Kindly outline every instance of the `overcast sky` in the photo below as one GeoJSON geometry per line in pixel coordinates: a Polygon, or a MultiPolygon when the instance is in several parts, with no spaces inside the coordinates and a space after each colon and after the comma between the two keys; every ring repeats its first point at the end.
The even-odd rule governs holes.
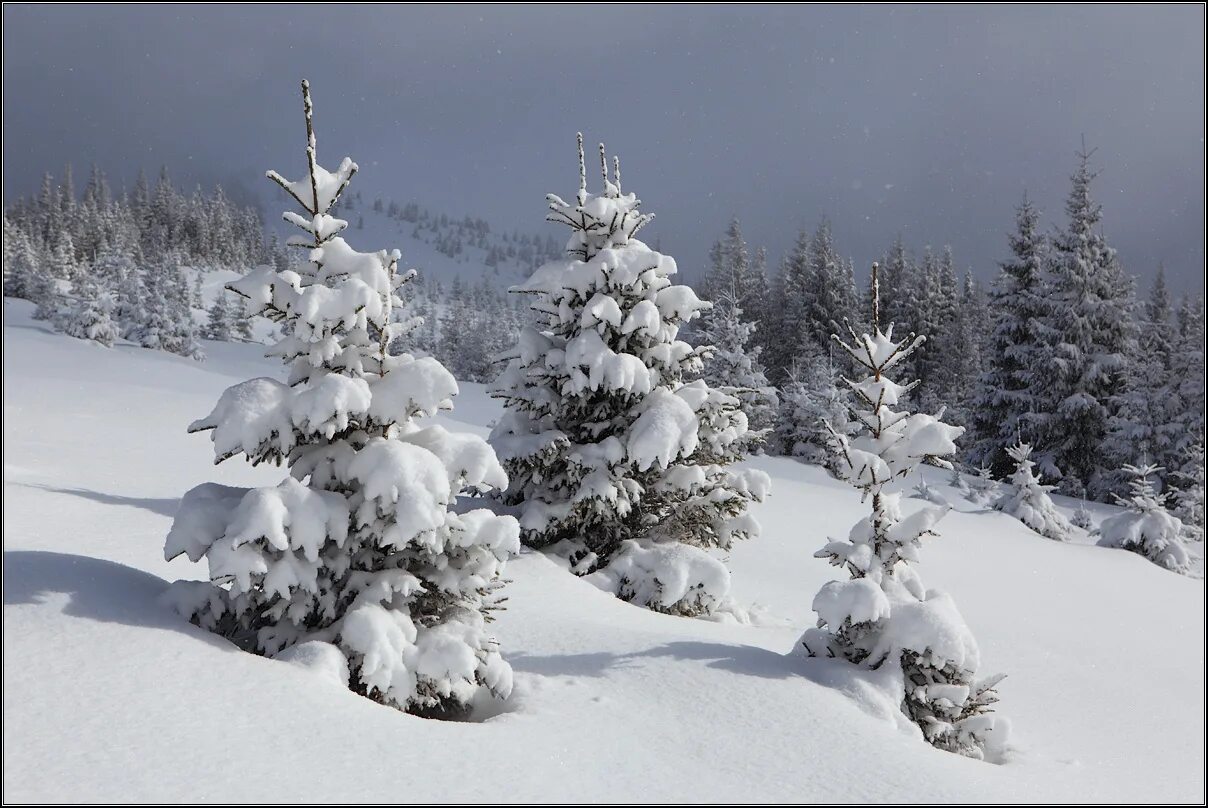
{"type": "Polygon", "coordinates": [[[35,7],[9,4],[3,10],[3,180],[6,199],[36,190],[41,172],[73,162],[79,187],[94,159],[117,181],[166,163],[175,178],[271,195],[265,168],[300,175],[304,162],[298,80],[312,81],[321,163],[351,155],[362,166],[356,188],[456,214],[471,213],[508,228],[557,232],[543,222],[545,192],[572,194],[578,179],[573,146],[576,129],[621,155],[624,181],[658,217],[643,236],[677,258],[683,272],[695,276],[730,215],[740,216],[751,244],[764,244],[777,262],[800,227],[830,216],[840,248],[864,267],[901,232],[910,246],[953,244],[958,264],[988,279],[1004,255],[1014,208],[1026,189],[1050,225],[1058,224],[1081,136],[1095,146],[1105,230],[1131,272],[1147,279],[1161,260],[1177,290],[1202,289],[1204,256],[1204,9],[1201,5],[1070,7],[482,7],[35,7]]]}

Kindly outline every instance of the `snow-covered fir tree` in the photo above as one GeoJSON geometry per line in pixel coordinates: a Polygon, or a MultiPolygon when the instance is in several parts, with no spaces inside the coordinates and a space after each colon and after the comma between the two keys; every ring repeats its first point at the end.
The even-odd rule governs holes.
{"type": "Polygon", "coordinates": [[[1180,454],[1185,464],[1180,469],[1170,473],[1168,478],[1172,484],[1174,504],[1173,513],[1182,521],[1194,538],[1202,539],[1205,525],[1205,452],[1203,443],[1194,443],[1180,454]]]}
{"type": "Polygon", "coordinates": [[[1200,528],[1204,527],[1204,498],[1205,338],[1205,312],[1203,294],[1184,298],[1178,309],[1178,331],[1171,359],[1171,385],[1168,392],[1173,399],[1171,406],[1176,415],[1177,435],[1169,454],[1167,485],[1174,488],[1178,514],[1186,522],[1200,528]]]}
{"type": "Polygon", "coordinates": [[[589,194],[580,135],[580,184],[573,203],[549,194],[549,220],[571,228],[565,258],[545,264],[513,291],[528,295],[538,322],[525,328],[491,394],[504,400],[505,412],[490,436],[511,478],[503,500],[518,512],[524,542],[534,547],[567,551],[576,573],[601,572],[594,580],[625,598],[654,609],[680,614],[709,613],[724,599],[730,576],[720,562],[700,548],[728,548],[733,541],[758,535],[758,525],[747,511],[749,503],[764,499],[770,482],[762,471],[731,471],[748,427],[738,399],[711,388],[702,380],[684,383],[684,376],[701,372],[703,348],[694,349],[677,337],[680,327],[709,307],[686,286],[672,284],[676,263],[635,238],[649,219],[634,194],[622,192],[619,162],[614,158],[611,178],[601,145],[602,192],[589,194]]]}
{"type": "Polygon", "coordinates": [[[880,328],[877,267],[874,263],[871,296],[873,333],[858,336],[851,330],[851,344],[833,338],[868,375],[859,381],[846,380],[856,399],[852,412],[859,430],[854,436],[835,435],[843,476],[871,502],[871,515],[857,522],[846,540],[831,540],[816,555],[849,572],[850,580],[829,582],[817,593],[812,605],[818,616],[818,626],[805,632],[801,642],[808,655],[833,657],[876,668],[889,664],[901,672],[902,711],[921,728],[924,739],[939,748],[978,758],[996,754],[1006,741],[1007,725],[989,712],[996,699],[992,688],[1001,676],[980,682],[974,679],[979,664],[977,644],[949,596],[934,590],[925,590],[914,567],[922,538],[934,534],[933,527],[951,506],[928,506],[908,515],[901,510],[901,492],[886,490],[886,486],[905,479],[924,459],[950,468],[944,458],[953,454],[962,429],[944,423],[933,416],[895,409],[915,384],[899,385],[885,375],[905,360],[925,338],[913,335],[894,342],[892,326],[880,328]]]}
{"type": "Polygon", "coordinates": [[[1051,266],[1052,284],[1047,326],[1051,333],[1046,373],[1037,382],[1043,405],[1037,409],[1043,413],[1037,458],[1041,471],[1060,480],[1058,487],[1062,493],[1077,496],[1085,492],[1096,498],[1105,497],[1111,486],[1104,440],[1115,409],[1113,399],[1122,391],[1135,338],[1131,300],[1131,282],[1122,271],[1114,249],[1109,246],[1100,230],[1101,206],[1091,197],[1090,186],[1095,176],[1090,167],[1092,153],[1084,148],[1079,154],[1079,165],[1072,178],[1072,187],[1065,207],[1069,218],[1066,229],[1054,236],[1051,266]]]}
{"type": "Polygon", "coordinates": [[[793,363],[806,351],[812,331],[809,318],[812,307],[813,292],[810,274],[810,253],[812,238],[809,232],[802,228],[792,248],[781,263],[778,273],[772,285],[765,319],[769,337],[765,359],[769,379],[778,387],[784,387],[793,363]]]}
{"type": "MultiPolygon", "coordinates": [[[[1177,377],[1173,377],[1174,327],[1163,267],[1159,266],[1149,298],[1143,308],[1133,352],[1130,357],[1124,384],[1114,397],[1103,449],[1111,461],[1123,464],[1137,456],[1143,456],[1164,467],[1176,462],[1174,452],[1181,433],[1177,377]]],[[[1105,483],[1114,491],[1124,494],[1129,483],[1128,472],[1122,468],[1119,474],[1105,476],[1105,483]]]]}
{"type": "Polygon", "coordinates": [[[1151,479],[1160,469],[1152,465],[1125,465],[1124,469],[1131,478],[1129,495],[1123,497],[1117,496],[1115,501],[1126,508],[1125,512],[1104,519],[1097,530],[1100,546],[1125,549],[1141,555],[1161,567],[1184,574],[1190,573],[1190,556],[1184,542],[1181,521],[1166,510],[1165,495],[1158,494],[1151,479]]]}
{"type": "Polygon", "coordinates": [[[987,466],[983,466],[976,469],[973,477],[969,484],[969,492],[966,498],[975,505],[984,506],[990,505],[997,500],[999,492],[999,483],[994,479],[991,469],[987,466]]]}
{"type": "Polygon", "coordinates": [[[738,399],[748,421],[747,446],[753,448],[765,440],[776,422],[779,403],[775,389],[769,385],[760,358],[762,351],[760,346],[750,344],[756,329],[755,324],[744,318],[745,313],[735,296],[729,292],[722,292],[713,302],[713,307],[702,314],[698,330],[700,341],[710,347],[704,358],[704,369],[701,376],[708,385],[738,399]]]}
{"type": "Polygon", "coordinates": [[[90,340],[110,348],[120,336],[120,329],[112,317],[115,304],[113,296],[110,291],[99,286],[95,277],[91,274],[86,274],[75,284],[74,291],[75,300],[71,309],[64,314],[61,327],[66,334],[81,339],[90,340]]]}
{"type": "Polygon", "coordinates": [[[228,291],[221,290],[215,297],[209,309],[207,322],[204,333],[205,338],[217,341],[231,341],[234,336],[234,314],[231,307],[228,291]]]}
{"type": "Polygon", "coordinates": [[[144,272],[144,297],[143,302],[145,314],[136,329],[137,340],[143,347],[166,351],[200,361],[206,359],[198,338],[198,331],[193,317],[188,284],[179,262],[181,257],[173,253],[166,253],[158,265],[144,272]]]}
{"type": "Polygon", "coordinates": [[[53,322],[62,315],[66,307],[66,301],[64,289],[69,284],[44,269],[35,273],[30,288],[30,299],[37,303],[31,317],[37,320],[44,320],[53,322]]]}
{"type": "Polygon", "coordinates": [[[724,294],[731,295],[750,320],[758,323],[764,315],[764,306],[767,289],[766,271],[761,260],[752,259],[742,233],[739,219],[733,218],[723,238],[714,244],[709,253],[710,265],[706,272],[702,288],[703,299],[716,301],[724,294]]]}
{"type": "MultiPolygon", "coordinates": [[[[921,332],[931,335],[933,340],[938,341],[945,317],[940,263],[930,246],[925,246],[916,278],[916,307],[907,315],[912,326],[921,332]]],[[[943,400],[948,391],[941,376],[950,358],[941,349],[930,350],[933,346],[924,344],[912,354],[914,375],[918,382],[914,394],[920,410],[936,412],[948,402],[943,400]]],[[[932,343],[943,346],[947,343],[932,343]]]]}
{"type": "Polygon", "coordinates": [[[435,359],[387,354],[387,344],[409,324],[392,322],[400,288],[414,273],[398,273],[399,252],[357,253],[339,234],[348,224],[328,213],[358,168],[348,157],[332,172],[317,163],[309,87],[302,82],[308,140],[306,173],[296,182],[268,172],[302,210],[284,216],[306,234],[290,240],[309,253],[297,272],[262,268],[229,285],[256,311],[286,325],[289,333],[273,350],[290,368],[289,384],[261,377],[228,388],[211,414],[190,425],[190,431],[210,430],[219,462],[242,453],[253,463],[286,461],[292,473],[277,487],[246,489],[207,484],[187,492],[167,539],[165,555],[209,560],[211,583],[176,583],[176,606],[197,623],[239,641],[260,654],[277,655],[303,643],[346,664],[350,689],[384,703],[429,716],[462,712],[480,689],[505,698],[511,690],[511,672],[485,626],[506,557],[518,550],[516,520],[457,504],[466,493],[507,485],[505,475],[490,447],[477,437],[422,424],[439,410],[448,409],[458,389],[454,378],[435,359]]]}
{"type": "Polygon", "coordinates": [[[1072,515],[1070,520],[1071,524],[1084,530],[1090,531],[1093,527],[1093,518],[1087,506],[1087,502],[1084,498],[1072,515]]]}
{"type": "Polygon", "coordinates": [[[780,391],[780,403],[773,443],[780,453],[798,458],[807,463],[825,466],[833,471],[839,471],[841,459],[834,451],[832,434],[846,431],[848,422],[847,412],[849,392],[845,386],[841,386],[839,372],[830,355],[814,350],[799,357],[789,371],[788,380],[780,391]]]}
{"type": "MultiPolygon", "coordinates": [[[[923,275],[922,269],[907,250],[899,233],[880,266],[877,285],[880,316],[883,323],[892,324],[899,333],[915,332],[921,304],[920,297],[923,275]]],[[[903,361],[898,371],[908,378],[916,378],[918,374],[918,365],[921,355],[914,353],[903,361]]],[[[867,290],[866,311],[871,311],[873,290],[870,284],[867,290]]]]}
{"type": "Polygon", "coordinates": [[[808,253],[808,278],[809,294],[805,297],[807,330],[815,346],[825,351],[830,347],[829,335],[839,332],[845,322],[857,320],[857,295],[850,266],[839,254],[834,244],[830,220],[823,218],[811,238],[808,253]]]}
{"type": "Polygon", "coordinates": [[[972,270],[968,268],[964,277],[955,317],[953,343],[962,347],[949,358],[954,367],[953,388],[949,395],[952,402],[953,417],[959,425],[968,426],[972,415],[970,402],[975,393],[979,375],[984,364],[983,354],[988,315],[981,291],[973,277],[972,270]]]}
{"type": "Polygon", "coordinates": [[[1010,477],[1008,486],[994,504],[994,508],[1018,519],[1034,531],[1045,537],[1059,541],[1068,541],[1071,536],[1071,524],[1056,508],[1048,493],[1054,486],[1043,485],[1034,470],[1037,465],[1031,460],[1032,446],[1021,441],[1007,448],[1007,454],[1016,463],[1016,470],[1010,477]]]}
{"type": "Polygon", "coordinates": [[[35,276],[38,270],[38,261],[28,235],[22,227],[13,223],[5,215],[3,243],[4,255],[3,265],[4,271],[3,290],[5,296],[27,299],[37,303],[34,299],[38,286],[35,276]]]}

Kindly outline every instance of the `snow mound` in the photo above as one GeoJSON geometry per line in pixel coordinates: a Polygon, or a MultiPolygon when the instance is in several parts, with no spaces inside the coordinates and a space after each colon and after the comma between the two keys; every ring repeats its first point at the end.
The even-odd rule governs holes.
{"type": "Polygon", "coordinates": [[[676,542],[654,542],[642,540],[627,540],[607,567],[588,576],[587,580],[629,602],[663,613],[687,616],[711,615],[726,598],[730,589],[730,574],[723,563],[703,550],[676,542]]]}

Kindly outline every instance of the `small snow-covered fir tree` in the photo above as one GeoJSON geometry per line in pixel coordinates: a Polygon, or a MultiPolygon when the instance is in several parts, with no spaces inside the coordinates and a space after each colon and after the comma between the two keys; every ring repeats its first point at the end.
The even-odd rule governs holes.
{"type": "Polygon", "coordinates": [[[573,204],[549,194],[549,219],[572,229],[564,258],[546,263],[514,291],[531,296],[537,322],[524,329],[491,393],[504,401],[505,411],[490,437],[511,478],[502,500],[517,509],[524,542],[534,547],[566,550],[577,573],[602,572],[594,581],[637,603],[676,613],[708,611],[728,586],[728,573],[701,548],[728,548],[734,540],[756,536],[759,526],[746,510],[766,495],[770,480],[761,471],[731,471],[749,425],[737,399],[699,381],[684,383],[685,374],[700,373],[703,348],[694,349],[677,337],[680,327],[709,307],[689,287],[672,284],[676,263],[638,240],[635,235],[650,219],[633,193],[623,193],[617,159],[611,178],[601,145],[602,193],[588,194],[580,135],[580,184],[573,204]],[[670,592],[671,578],[707,568],[713,572],[678,592],[670,592]],[[700,599],[689,591],[709,588],[709,598],[700,599]],[[649,569],[667,564],[661,578],[649,569]]]}
{"type": "Polygon", "coordinates": [[[948,485],[963,497],[967,499],[972,490],[958,467],[954,464],[949,476],[948,485]]]}
{"type": "Polygon", "coordinates": [[[1059,541],[1069,541],[1072,527],[1068,520],[1058,511],[1048,494],[1054,486],[1043,485],[1034,471],[1036,464],[1031,460],[1032,448],[1028,443],[1020,442],[1006,449],[1008,455],[1016,464],[1016,469],[1009,479],[1010,486],[1006,489],[994,504],[994,508],[1017,518],[1031,529],[1045,537],[1059,541]]]}
{"type": "Polygon", "coordinates": [[[169,256],[163,269],[165,273],[163,280],[167,281],[166,292],[167,315],[170,323],[165,348],[170,352],[199,361],[205,360],[205,355],[200,344],[192,306],[192,295],[186,273],[179,265],[179,257],[169,256]]]}
{"type": "Polygon", "coordinates": [[[748,419],[747,446],[756,446],[771,432],[776,421],[778,402],[776,390],[769,385],[760,360],[761,348],[749,344],[756,329],[755,324],[745,319],[743,310],[733,292],[721,292],[712,307],[702,315],[699,329],[700,341],[709,348],[705,355],[702,377],[709,386],[736,397],[748,419]]]}
{"type": "Polygon", "coordinates": [[[1141,555],[1159,566],[1183,574],[1190,573],[1190,556],[1184,543],[1182,522],[1165,509],[1165,496],[1157,493],[1150,478],[1161,469],[1152,465],[1125,465],[1124,469],[1132,478],[1128,497],[1115,496],[1117,503],[1125,507],[1126,511],[1103,520],[1097,531],[1100,546],[1125,549],[1141,555]]]}
{"type": "Polygon", "coordinates": [[[972,503],[983,506],[988,505],[995,501],[998,495],[999,484],[993,477],[990,467],[985,466],[977,468],[969,487],[969,492],[965,497],[972,503]]]}
{"type": "Polygon", "coordinates": [[[832,434],[846,430],[848,422],[847,413],[848,389],[839,386],[838,370],[828,356],[811,350],[800,357],[790,368],[787,381],[780,394],[780,405],[774,442],[781,452],[808,463],[825,466],[833,471],[839,471],[841,460],[833,451],[832,434]]]}
{"type": "Polygon", "coordinates": [[[71,336],[96,342],[110,348],[120,336],[120,330],[112,317],[115,304],[112,293],[100,287],[91,273],[86,273],[75,285],[75,304],[64,316],[61,327],[65,333],[71,336]]]}
{"type": "Polygon", "coordinates": [[[247,308],[243,299],[238,296],[229,303],[229,315],[231,319],[234,337],[242,341],[251,341],[253,337],[253,329],[252,318],[247,312],[247,308]]]}
{"type": "Polygon", "coordinates": [[[234,334],[234,323],[228,293],[224,289],[216,295],[209,309],[207,323],[204,334],[207,339],[218,341],[230,341],[234,334]]]}
{"type": "Polygon", "coordinates": [[[1093,519],[1092,515],[1087,507],[1087,503],[1084,498],[1072,515],[1070,520],[1071,524],[1086,531],[1090,531],[1093,527],[1093,519]]]}
{"type": "Polygon", "coordinates": [[[480,438],[421,423],[450,404],[458,389],[455,379],[434,359],[388,354],[387,344],[410,325],[392,322],[400,288],[414,273],[398,273],[398,251],[357,252],[339,236],[348,224],[328,213],[358,168],[348,157],[332,172],[317,164],[308,84],[303,81],[308,169],[300,181],[288,181],[274,171],[268,175],[296,201],[302,213],[286,212],[285,219],[305,232],[290,242],[308,251],[309,261],[294,271],[264,267],[229,285],[255,310],[287,326],[287,335],[271,350],[290,367],[289,384],[261,377],[228,388],[210,415],[191,424],[190,431],[211,431],[218,462],[242,453],[253,463],[286,461],[292,473],[277,487],[245,489],[206,483],[186,493],[166,541],[165,556],[208,560],[211,583],[177,583],[172,591],[177,608],[196,622],[264,654],[275,655],[303,643],[346,664],[349,688],[378,701],[427,716],[462,712],[481,689],[505,698],[511,689],[511,672],[485,626],[506,557],[520,549],[515,519],[458,505],[463,494],[506,485],[506,477],[490,447],[480,438]]]}
{"type": "Polygon", "coordinates": [[[871,298],[873,334],[858,336],[850,329],[852,344],[832,338],[869,375],[858,381],[846,380],[856,399],[851,413],[860,430],[853,436],[834,435],[845,479],[871,500],[871,514],[855,524],[846,540],[831,540],[815,555],[848,572],[851,580],[828,582],[817,594],[812,604],[819,617],[818,626],[805,632],[801,644],[810,656],[830,656],[876,668],[888,663],[901,667],[902,709],[921,729],[925,740],[940,748],[979,758],[996,752],[1006,740],[1007,724],[989,713],[996,700],[993,687],[1000,677],[977,683],[974,678],[979,663],[977,644],[949,596],[934,590],[925,590],[914,568],[922,538],[934,534],[932,529],[951,506],[926,506],[906,516],[900,508],[901,493],[885,490],[888,485],[904,479],[924,460],[946,467],[962,429],[944,423],[933,416],[896,409],[914,384],[899,385],[885,375],[906,359],[925,337],[912,335],[894,342],[893,326],[880,330],[877,267],[874,263],[871,298]]]}

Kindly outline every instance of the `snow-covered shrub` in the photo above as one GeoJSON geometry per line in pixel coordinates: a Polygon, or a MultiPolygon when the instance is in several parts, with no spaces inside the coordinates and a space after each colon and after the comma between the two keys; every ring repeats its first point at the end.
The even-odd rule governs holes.
{"type": "Polygon", "coordinates": [[[1032,447],[1026,443],[1021,442],[1006,448],[1007,455],[1016,463],[1016,469],[1009,479],[1009,486],[994,503],[994,508],[1018,519],[1034,531],[1048,538],[1059,541],[1069,541],[1072,525],[1057,509],[1047,493],[1054,487],[1042,484],[1033,470],[1036,464],[1031,460],[1032,447]]]}
{"type": "Polygon", "coordinates": [[[926,337],[911,335],[898,343],[892,339],[892,324],[883,333],[879,324],[878,265],[873,264],[873,335],[851,333],[852,345],[832,337],[869,376],[859,381],[845,380],[857,400],[852,411],[859,429],[851,435],[835,433],[841,476],[871,499],[871,513],[853,526],[846,540],[831,540],[815,555],[848,572],[851,580],[827,582],[812,603],[819,624],[805,633],[800,642],[810,656],[831,656],[876,668],[888,662],[901,666],[903,677],[903,711],[920,726],[926,740],[937,747],[977,758],[995,754],[1006,740],[1007,723],[989,714],[994,680],[980,684],[975,678],[979,662],[976,642],[948,595],[925,590],[914,568],[923,536],[934,535],[933,528],[951,506],[926,506],[907,516],[900,511],[901,494],[884,490],[888,484],[904,479],[923,461],[946,468],[962,430],[930,415],[894,409],[915,384],[899,385],[884,375],[905,360],[926,337]]]}
{"type": "Polygon", "coordinates": [[[1140,554],[1159,566],[1186,575],[1190,570],[1190,557],[1182,536],[1183,523],[1165,509],[1165,496],[1157,493],[1149,477],[1161,469],[1152,465],[1133,466],[1125,464],[1124,469],[1131,477],[1130,492],[1127,497],[1116,496],[1116,501],[1128,510],[1103,520],[1097,531],[1100,546],[1125,549],[1140,554]]]}
{"type": "Polygon", "coordinates": [[[656,542],[645,540],[627,540],[608,566],[588,576],[587,580],[629,602],[663,613],[692,617],[712,614],[725,600],[730,590],[730,574],[724,563],[699,548],[677,542],[656,542]]]}
{"type": "Polygon", "coordinates": [[[261,377],[228,388],[210,414],[190,425],[190,432],[210,431],[218,463],[242,452],[251,463],[286,462],[292,474],[276,487],[245,489],[206,483],[186,493],[166,541],[165,556],[208,560],[211,584],[179,581],[171,597],[192,620],[269,656],[305,642],[331,643],[347,659],[351,689],[381,702],[421,714],[440,715],[462,711],[481,688],[503,698],[511,691],[511,671],[485,627],[506,558],[519,550],[516,520],[459,504],[462,495],[506,486],[507,478],[490,447],[478,437],[421,424],[440,410],[449,409],[459,386],[436,360],[386,352],[388,343],[414,324],[394,322],[400,286],[415,274],[397,272],[399,252],[358,253],[338,235],[348,224],[327,214],[358,167],[347,157],[333,173],[316,164],[308,84],[302,83],[309,140],[307,175],[295,182],[268,173],[304,210],[284,217],[306,234],[290,240],[310,257],[297,271],[264,267],[228,285],[253,310],[283,324],[287,334],[270,350],[289,366],[289,384],[261,377]]]}
{"type": "Polygon", "coordinates": [[[684,376],[701,372],[705,347],[694,349],[677,337],[681,326],[709,307],[689,287],[672,284],[676,263],[634,237],[652,216],[641,212],[638,197],[621,191],[618,161],[611,179],[601,146],[603,193],[588,194],[580,135],[580,187],[573,205],[550,194],[548,219],[571,227],[565,258],[546,263],[514,291],[531,296],[537,323],[524,328],[491,394],[504,400],[505,411],[490,437],[511,478],[502,500],[517,509],[523,542],[538,549],[569,541],[580,546],[571,568],[585,574],[606,566],[631,538],[727,549],[733,540],[756,536],[759,524],[748,514],[748,505],[767,496],[769,477],[756,470],[732,471],[728,465],[740,458],[749,425],[738,399],[699,380],[685,384],[684,376]]]}

